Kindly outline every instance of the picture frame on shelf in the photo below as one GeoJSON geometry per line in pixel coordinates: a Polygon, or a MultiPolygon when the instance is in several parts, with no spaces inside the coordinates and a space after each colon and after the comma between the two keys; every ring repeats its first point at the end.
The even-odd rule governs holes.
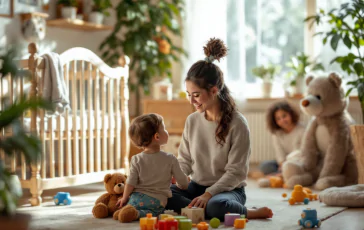
{"type": "Polygon", "coordinates": [[[7,17],[12,18],[14,14],[14,1],[12,0],[0,0],[0,17],[7,17]]]}

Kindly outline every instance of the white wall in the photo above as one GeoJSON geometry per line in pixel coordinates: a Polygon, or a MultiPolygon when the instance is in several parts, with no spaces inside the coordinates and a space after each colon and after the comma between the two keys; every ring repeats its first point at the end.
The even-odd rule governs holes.
{"type": "MultiPolygon", "coordinates": [[[[112,31],[89,32],[51,27],[46,27],[46,36],[44,40],[38,43],[39,53],[44,53],[50,51],[60,53],[70,48],[79,46],[87,48],[99,55],[101,54],[98,48],[101,43],[112,31]]],[[[22,52],[23,56],[27,57],[27,46],[29,42],[24,40],[21,33],[21,24],[19,14],[21,12],[31,12],[33,11],[42,12],[41,7],[32,7],[21,5],[15,5],[14,17],[10,18],[0,17],[0,42],[7,44],[11,42],[18,42],[22,48],[22,52]]],[[[180,64],[173,64],[173,68],[172,70],[173,76],[174,92],[177,92],[181,87],[181,68],[180,64]]],[[[48,12],[49,16],[49,19],[55,18],[56,10],[56,4],[57,0],[50,0],[50,7],[48,12]]],[[[135,115],[135,98],[131,94],[129,106],[131,115],[135,115]]],[[[115,19],[111,11],[111,16],[105,20],[105,24],[114,25],[115,19]]],[[[90,10],[90,0],[84,0],[84,9],[86,12],[90,10]]],[[[175,38],[178,46],[182,46],[182,40],[175,38]]],[[[121,0],[112,0],[114,7],[121,0]]]]}

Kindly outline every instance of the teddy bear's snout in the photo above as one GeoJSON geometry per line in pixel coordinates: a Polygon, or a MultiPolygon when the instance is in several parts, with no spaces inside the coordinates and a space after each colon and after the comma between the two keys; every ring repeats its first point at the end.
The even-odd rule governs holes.
{"type": "Polygon", "coordinates": [[[306,107],[311,103],[307,100],[303,100],[301,103],[303,107],[306,107]]]}
{"type": "Polygon", "coordinates": [[[118,187],[121,187],[121,184],[118,184],[118,187]]]}

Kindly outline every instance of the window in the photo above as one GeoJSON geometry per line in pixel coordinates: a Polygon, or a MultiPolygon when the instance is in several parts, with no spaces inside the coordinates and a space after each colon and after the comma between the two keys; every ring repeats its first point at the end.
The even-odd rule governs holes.
{"type": "MultiPolygon", "coordinates": [[[[310,35],[306,30],[304,19],[307,14],[306,6],[315,6],[316,0],[229,0],[225,1],[217,0],[186,0],[186,17],[184,39],[184,46],[190,54],[184,66],[184,77],[192,63],[204,58],[202,47],[210,37],[217,37],[222,39],[226,42],[229,49],[228,57],[218,64],[224,73],[226,82],[236,98],[260,96],[260,85],[251,72],[252,68],[259,65],[278,64],[282,66],[281,77],[287,70],[286,64],[292,55],[307,50],[315,50],[318,43],[315,39],[314,48],[307,49],[307,39],[310,35]]],[[[273,87],[273,96],[284,96],[282,77],[277,79],[273,87]]],[[[319,0],[316,8],[324,7],[331,8],[339,4],[345,0],[319,0]]],[[[325,47],[322,51],[324,62],[329,62],[332,55],[325,47]]],[[[311,56],[317,53],[306,53],[311,56]]]]}

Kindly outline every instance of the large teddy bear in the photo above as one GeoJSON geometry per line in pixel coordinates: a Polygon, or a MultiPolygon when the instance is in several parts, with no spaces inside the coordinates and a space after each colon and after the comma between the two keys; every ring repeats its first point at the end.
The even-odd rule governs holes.
{"type": "Polygon", "coordinates": [[[120,173],[115,173],[113,174],[106,174],[104,178],[104,185],[107,192],[108,193],[106,193],[102,195],[96,200],[95,205],[92,210],[93,216],[96,218],[105,218],[109,216],[113,216],[114,212],[116,212],[119,208],[115,206],[119,198],[122,198],[124,190],[124,185],[126,180],[126,176],[120,173]]]}
{"type": "Polygon", "coordinates": [[[302,111],[307,114],[313,116],[305,132],[300,150],[301,159],[287,160],[282,167],[282,172],[285,183],[288,188],[292,188],[297,184],[304,186],[309,186],[315,184],[316,189],[321,190],[335,186],[342,186],[356,184],[358,179],[358,171],[352,145],[349,127],[350,123],[346,109],[348,103],[345,97],[344,91],[341,85],[341,78],[335,73],[331,73],[328,77],[324,76],[315,78],[311,76],[307,78],[306,82],[307,86],[307,96],[302,99],[300,103],[302,111]]]}

